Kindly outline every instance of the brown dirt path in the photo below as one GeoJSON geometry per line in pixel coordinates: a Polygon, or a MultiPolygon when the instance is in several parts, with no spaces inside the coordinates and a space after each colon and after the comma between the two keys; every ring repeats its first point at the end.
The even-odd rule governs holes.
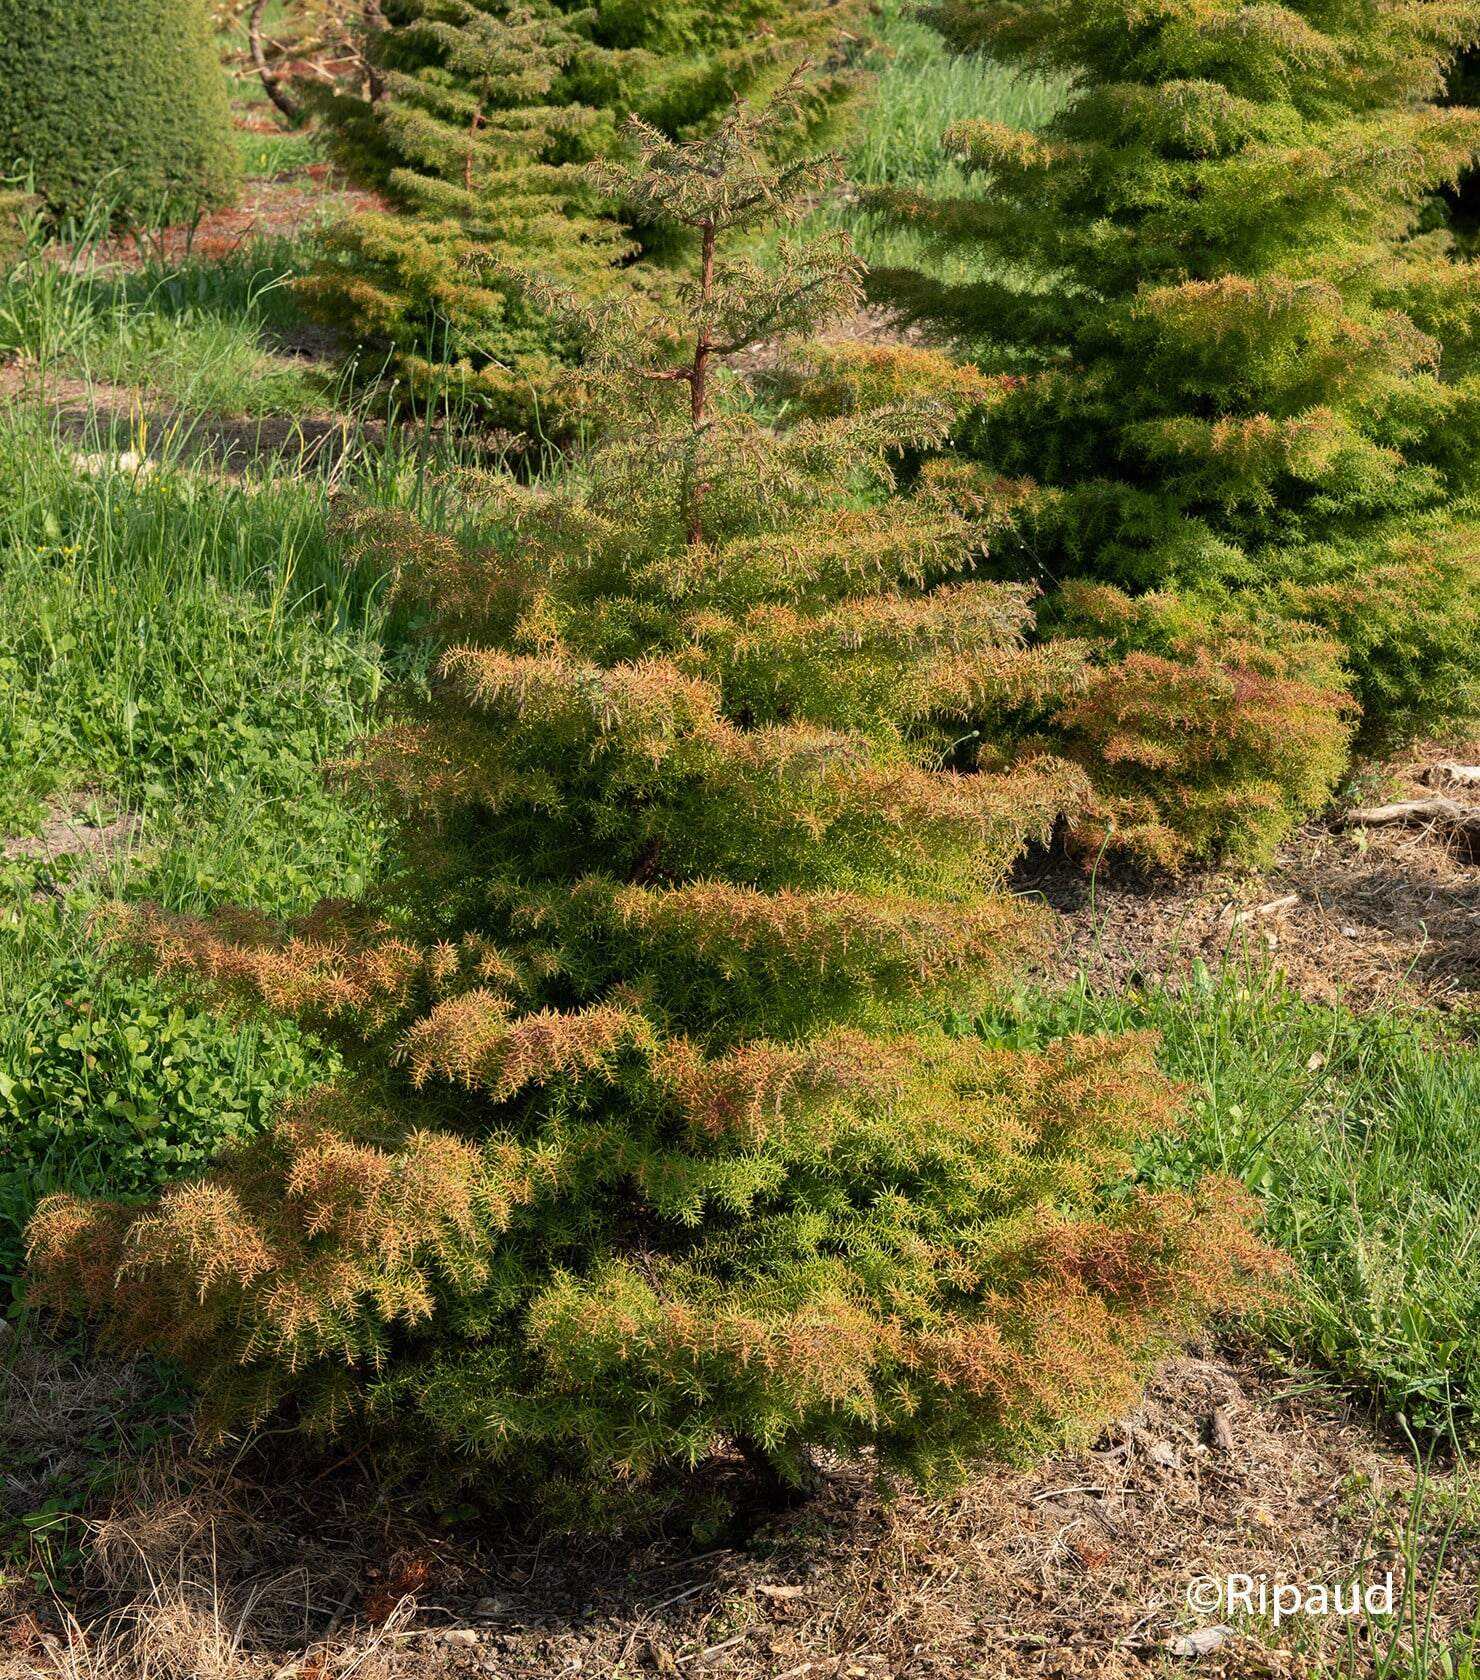
{"type": "Polygon", "coordinates": [[[44,414],[56,433],[75,447],[77,464],[82,471],[148,471],[165,460],[186,464],[193,470],[238,477],[247,474],[329,472],[354,449],[383,441],[387,429],[382,421],[326,411],[316,414],[243,416],[208,413],[176,406],[147,390],[52,373],[43,382],[33,369],[14,363],[0,366],[0,400],[15,400],[44,414]]]}

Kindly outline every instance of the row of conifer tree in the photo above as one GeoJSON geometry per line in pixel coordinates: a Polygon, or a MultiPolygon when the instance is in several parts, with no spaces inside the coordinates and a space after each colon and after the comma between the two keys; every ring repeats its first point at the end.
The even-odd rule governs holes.
{"type": "MultiPolygon", "coordinates": [[[[1161,867],[1211,860],[1265,861],[1289,827],[1327,799],[1358,749],[1445,727],[1472,712],[1480,695],[1480,592],[1474,541],[1473,270],[1443,204],[1473,163],[1478,119],[1444,95],[1476,26],[1476,7],[1300,0],[1267,10],[1239,0],[1137,8],[1079,0],[1018,6],[965,1],[928,10],[949,48],[1064,84],[1063,108],[1040,134],[967,120],[940,143],[966,166],[969,188],[947,199],[908,189],[872,192],[867,208],[923,233],[978,278],[948,283],[929,267],[867,276],[868,298],[981,373],[979,389],[951,438],[960,494],[989,538],[991,573],[1036,589],[1034,641],[1055,647],[1058,681],[992,718],[972,718],[985,750],[1009,756],[1034,739],[1087,768],[1098,795],[1075,829],[1086,853],[1120,852],[1161,867]]],[[[310,305],[419,400],[472,399],[492,421],[559,442],[583,422],[580,326],[542,306],[528,276],[592,297],[624,292],[661,327],[685,268],[667,229],[605,196],[587,164],[612,152],[628,115],[680,141],[708,131],[733,97],[763,98],[804,58],[813,66],[786,145],[802,153],[832,139],[867,94],[867,10],[855,0],[752,0],[740,5],[404,0],[374,44],[379,98],[323,100],[338,157],[387,207],[342,223],[305,291],[310,305]]],[[[907,356],[880,356],[872,382],[912,377],[907,356]]]]}

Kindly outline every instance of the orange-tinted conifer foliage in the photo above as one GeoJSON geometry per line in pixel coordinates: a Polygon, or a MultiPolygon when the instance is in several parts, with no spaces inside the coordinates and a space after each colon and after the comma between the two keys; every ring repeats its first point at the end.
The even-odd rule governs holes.
{"type": "Polygon", "coordinates": [[[1222,609],[1169,590],[1132,598],[1111,586],[1075,582],[1058,591],[1059,626],[1099,653],[1082,685],[1055,713],[1056,743],[1092,775],[1097,793],[1072,838],[1083,857],[1097,857],[1107,848],[1126,850],[1164,870],[1226,851],[1250,860],[1266,859],[1301,814],[1321,804],[1347,762],[1352,705],[1343,695],[1339,654],[1329,638],[1304,623],[1222,609]]]}
{"type": "Polygon", "coordinates": [[[1121,1403],[1147,1351],[1268,1276],[1239,1194],[1217,1183],[1190,1197],[1126,1193],[1127,1145],[1175,1115],[1146,1039],[1070,1040],[1028,1055],[943,1031],[945,1004],[969,1010],[1045,931],[1040,911],[997,890],[1012,858],[1082,796],[1080,771],[1043,757],[989,775],[959,760],[962,713],[1043,690],[1022,590],[972,577],[980,531],[941,495],[893,496],[892,452],[939,442],[953,418],[947,402],[878,403],[861,377],[852,399],[765,425],[725,362],[763,338],[810,329],[856,298],[856,265],[840,244],[794,248],[774,276],[726,254],[727,237],[806,200],[824,166],[772,163],[766,142],[784,112],[734,116],[710,139],[681,147],[639,127],[635,162],[599,184],[689,231],[700,248],[680,364],[655,361],[620,313],[593,324],[602,353],[587,370],[602,443],[554,490],[508,483],[494,491],[490,541],[467,546],[368,516],[351,522],[351,548],[396,575],[443,648],[430,694],[405,706],[348,770],[399,815],[406,862],[377,905],[329,904],[292,929],[245,914],[201,922],[135,912],[119,934],[148,963],[234,1005],[284,1011],[335,1035],[352,1072],[286,1110],[272,1131],[144,1209],[50,1199],[30,1231],[38,1300],[101,1312],[126,1342],[176,1354],[203,1384],[206,1420],[223,1428],[289,1400],[326,1427],[376,1425],[491,1471],[581,1485],[683,1465],[736,1440],[792,1471],[809,1444],[868,1445],[922,1475],[949,1473],[974,1453],[1018,1448],[1121,1403]]]}

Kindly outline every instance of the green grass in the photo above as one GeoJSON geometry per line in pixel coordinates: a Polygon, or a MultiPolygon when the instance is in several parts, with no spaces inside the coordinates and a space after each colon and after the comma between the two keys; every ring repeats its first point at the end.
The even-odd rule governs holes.
{"type": "Polygon", "coordinates": [[[81,786],[100,787],[131,810],[175,798],[204,813],[232,796],[235,780],[249,768],[267,798],[295,793],[313,765],[357,726],[376,690],[378,650],[365,633],[374,620],[361,586],[343,577],[327,551],[324,486],[309,481],[219,483],[169,466],[143,476],[102,462],[85,472],[38,421],[22,418],[0,432],[0,478],[5,484],[0,540],[0,749],[15,769],[0,790],[0,824],[12,830],[81,786]]]}
{"type": "MultiPolygon", "coordinates": [[[[282,914],[304,908],[325,893],[355,894],[374,873],[381,835],[374,823],[327,788],[321,767],[365,727],[387,671],[407,673],[375,579],[346,576],[327,539],[329,485],[313,478],[219,481],[166,460],[148,476],[107,466],[84,473],[39,416],[22,413],[0,422],[0,780],[0,837],[32,833],[54,811],[131,812],[140,826],[128,852],[98,873],[81,860],[0,862],[0,1296],[18,1269],[20,1231],[37,1196],[62,1184],[108,1194],[141,1192],[200,1165],[221,1142],[260,1122],[276,1094],[324,1070],[323,1053],[279,1023],[243,1031],[185,1007],[154,982],[118,974],[88,924],[90,911],[104,897],[151,898],[185,911],[244,901],[282,914]]],[[[378,500],[411,503],[429,496],[426,465],[393,444],[348,471],[349,487],[378,500]]]]}
{"type": "MultiPolygon", "coordinates": [[[[1036,128],[1052,115],[1062,97],[1057,83],[1019,76],[983,59],[952,56],[932,29],[918,19],[905,0],[883,0],[873,24],[874,41],[864,65],[870,79],[841,148],[847,178],[847,192],[805,218],[797,231],[806,238],[841,229],[849,233],[862,259],[871,266],[923,266],[949,280],[977,278],[988,271],[969,255],[939,250],[921,234],[868,210],[865,200],[871,188],[891,187],[947,196],[974,190],[943,140],[951,125],[971,117],[1036,128]]],[[[775,248],[774,234],[758,240],[761,255],[775,248]]]]}
{"type": "Polygon", "coordinates": [[[304,262],[302,240],[253,241],[222,261],[188,258],[169,263],[148,256],[139,267],[123,268],[99,247],[102,215],[77,231],[64,253],[47,245],[40,226],[32,224],[23,258],[0,279],[0,360],[17,358],[44,384],[59,377],[148,389],[154,399],[194,413],[256,417],[315,413],[333,404],[334,386],[320,371],[274,351],[281,335],[300,324],[287,287],[304,262]]]}
{"type": "Polygon", "coordinates": [[[910,9],[896,3],[882,7],[871,67],[875,83],[868,94],[857,131],[846,150],[849,180],[863,186],[892,184],[942,188],[962,181],[942,138],[953,124],[973,117],[1028,127],[1040,126],[1057,108],[1059,95],[1055,84],[1013,75],[988,60],[951,55],[933,30],[913,16],[910,9]]]}
{"type": "MultiPolygon", "coordinates": [[[[864,192],[875,187],[913,188],[946,197],[967,190],[967,178],[943,143],[947,129],[964,119],[977,118],[1030,127],[1040,126],[1055,111],[1061,95],[1055,83],[1016,76],[984,59],[951,56],[937,35],[898,0],[885,0],[877,24],[878,44],[869,58],[874,80],[845,153],[849,183],[864,192]]],[[[918,233],[895,226],[852,201],[811,218],[811,231],[842,225],[852,234],[863,260],[874,266],[910,266],[925,263],[947,278],[965,278],[976,272],[965,257],[935,253],[918,233]]]]}
{"type": "MultiPolygon", "coordinates": [[[[237,143],[244,171],[249,178],[267,179],[301,170],[324,159],[324,149],[321,139],[311,128],[262,132],[255,128],[237,128],[237,143]]],[[[264,97],[249,108],[254,111],[273,109],[264,97]]]]}

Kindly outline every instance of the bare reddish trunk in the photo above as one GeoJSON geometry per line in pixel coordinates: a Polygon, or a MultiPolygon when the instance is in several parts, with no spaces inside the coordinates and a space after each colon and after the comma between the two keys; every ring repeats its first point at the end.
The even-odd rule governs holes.
{"type": "MultiPolygon", "coordinates": [[[[707,315],[713,287],[716,241],[715,225],[711,222],[704,224],[701,263],[701,308],[702,322],[695,348],[693,364],[688,376],[691,392],[691,417],[696,432],[704,423],[707,411],[707,388],[708,366],[712,350],[712,342],[709,336],[707,315]]],[[[703,542],[704,534],[699,504],[706,487],[696,483],[691,493],[687,538],[691,546],[703,542]]]]}

